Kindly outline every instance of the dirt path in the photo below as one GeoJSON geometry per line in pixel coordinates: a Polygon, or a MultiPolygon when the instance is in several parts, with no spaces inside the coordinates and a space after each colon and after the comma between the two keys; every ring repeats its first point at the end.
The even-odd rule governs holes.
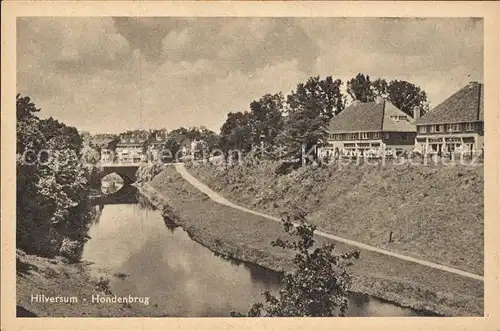
{"type": "MultiPolygon", "coordinates": [[[[480,281],[484,281],[484,276],[475,274],[443,265],[416,258],[382,249],[359,242],[340,237],[318,230],[315,232],[318,236],[330,239],[365,250],[382,254],[406,261],[415,263],[432,268],[451,273],[480,281]]],[[[187,181],[198,190],[205,194],[211,199],[217,203],[249,213],[263,217],[276,222],[281,222],[280,218],[272,216],[262,213],[240,206],[229,201],[225,198],[221,196],[189,173],[183,164],[177,163],[175,165],[176,171],[187,181]]]]}

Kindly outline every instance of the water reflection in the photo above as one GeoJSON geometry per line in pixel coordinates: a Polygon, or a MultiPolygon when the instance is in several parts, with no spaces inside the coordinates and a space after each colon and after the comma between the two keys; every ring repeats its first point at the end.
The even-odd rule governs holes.
{"type": "Polygon", "coordinates": [[[107,205],[136,204],[138,201],[138,197],[139,195],[138,190],[136,187],[129,185],[125,185],[119,190],[111,194],[98,196],[92,199],[92,203],[95,205],[107,205]]]}
{"type": "MultiPolygon", "coordinates": [[[[89,233],[92,238],[86,245],[82,259],[93,262],[99,267],[108,268],[111,274],[125,274],[130,276],[125,278],[114,277],[110,283],[112,291],[118,295],[149,296],[151,304],[149,309],[171,316],[187,317],[192,316],[229,316],[230,311],[247,312],[253,302],[263,302],[262,291],[269,291],[273,293],[278,292],[281,274],[258,266],[223,258],[191,239],[185,231],[176,225],[174,220],[162,217],[161,212],[150,209],[139,197],[137,204],[110,204],[101,209],[100,220],[94,224],[89,233]]],[[[409,316],[418,314],[410,310],[401,308],[364,296],[352,296],[349,312],[349,316],[409,316]]]]}

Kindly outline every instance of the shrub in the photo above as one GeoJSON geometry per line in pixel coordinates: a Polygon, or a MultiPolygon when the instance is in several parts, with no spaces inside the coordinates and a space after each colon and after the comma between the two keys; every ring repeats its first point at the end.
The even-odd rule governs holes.
{"type": "MultiPolygon", "coordinates": [[[[263,293],[266,304],[258,303],[253,304],[248,313],[248,317],[258,317],[262,316],[275,317],[288,317],[293,316],[297,317],[332,316],[345,316],[348,306],[347,295],[351,285],[351,276],[345,267],[354,258],[359,259],[359,250],[341,254],[334,254],[335,245],[332,244],[313,249],[315,241],[313,235],[316,227],[305,222],[304,213],[293,217],[301,223],[293,224],[288,216],[282,223],[286,233],[299,239],[295,241],[291,241],[278,239],[272,242],[272,245],[297,252],[293,260],[294,270],[290,273],[286,273],[282,279],[278,297],[267,291],[263,293]]],[[[236,317],[246,316],[232,311],[231,315],[236,317]]]]}

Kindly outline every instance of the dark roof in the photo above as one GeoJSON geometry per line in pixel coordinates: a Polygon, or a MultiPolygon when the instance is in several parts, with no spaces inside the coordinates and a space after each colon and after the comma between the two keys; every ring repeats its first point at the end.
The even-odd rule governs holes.
{"type": "Polygon", "coordinates": [[[142,146],[144,145],[146,141],[145,139],[123,138],[122,138],[117,145],[118,146],[142,146]]]}
{"type": "Polygon", "coordinates": [[[97,146],[101,146],[108,145],[114,143],[118,141],[118,139],[114,138],[95,138],[90,140],[90,144],[97,146]]]}
{"type": "Polygon", "coordinates": [[[484,121],[484,99],[483,101],[484,88],[483,84],[476,82],[472,82],[449,97],[444,101],[416,121],[416,125],[431,124],[457,123],[466,122],[484,121]]]}
{"type": "Polygon", "coordinates": [[[412,123],[412,118],[386,100],[381,102],[353,103],[336,116],[332,118],[327,129],[328,132],[333,133],[355,132],[378,131],[392,131],[411,132],[416,131],[415,127],[412,123]],[[408,120],[403,120],[397,121],[391,118],[391,116],[405,116],[408,120]]]}

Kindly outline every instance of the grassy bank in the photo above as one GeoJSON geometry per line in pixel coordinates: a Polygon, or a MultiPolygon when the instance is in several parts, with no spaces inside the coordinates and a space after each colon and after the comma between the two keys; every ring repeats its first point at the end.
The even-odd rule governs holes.
{"type": "Polygon", "coordinates": [[[134,304],[102,303],[91,303],[91,295],[111,295],[107,284],[111,277],[116,277],[85,263],[68,264],[61,258],[50,259],[26,254],[18,249],[17,254],[16,301],[18,313],[22,312],[24,316],[29,315],[33,317],[117,317],[144,316],[162,316],[157,312],[144,312],[145,308],[140,305],[134,304]],[[31,300],[31,296],[42,295],[46,297],[77,297],[78,303],[52,303],[36,302],[31,300]]]}
{"type": "MultiPolygon", "coordinates": [[[[165,215],[174,219],[197,241],[218,253],[241,260],[255,263],[274,270],[290,270],[292,253],[270,246],[271,241],[284,236],[281,225],[261,217],[220,205],[214,202],[187,183],[173,168],[167,168],[149,183],[142,185],[141,189],[153,204],[163,209],[165,215]]],[[[424,310],[451,316],[483,315],[483,283],[372,252],[361,251],[361,258],[350,267],[354,277],[353,291],[370,295],[418,310],[424,310]]],[[[351,249],[339,243],[336,248],[342,252],[351,249]]],[[[318,244],[325,243],[327,239],[318,238],[318,244]]]]}
{"type": "Polygon", "coordinates": [[[308,220],[326,232],[396,252],[435,262],[478,274],[483,274],[483,228],[484,222],[483,167],[447,166],[417,166],[388,164],[384,166],[356,165],[321,167],[303,167],[284,175],[275,174],[279,163],[263,162],[257,166],[238,165],[225,168],[208,165],[191,166],[189,171],[214,190],[238,204],[276,216],[293,209],[301,209],[308,213],[308,220]],[[389,243],[389,233],[393,231],[393,241],[389,243]]]}

